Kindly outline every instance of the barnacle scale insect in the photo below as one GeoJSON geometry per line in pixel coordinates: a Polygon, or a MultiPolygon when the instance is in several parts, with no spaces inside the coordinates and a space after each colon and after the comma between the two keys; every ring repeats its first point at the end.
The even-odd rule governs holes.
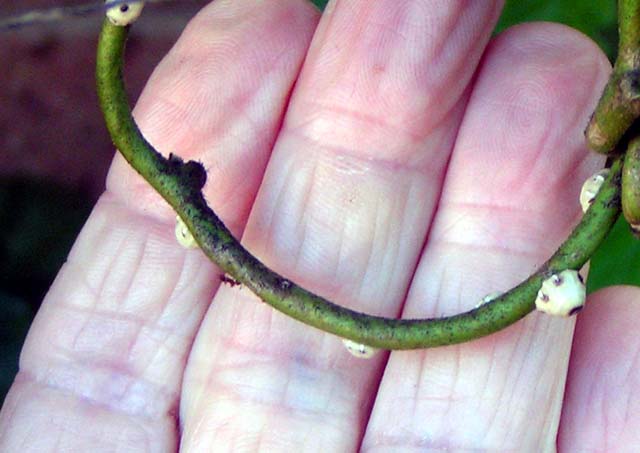
{"type": "MultiPolygon", "coordinates": [[[[132,3],[121,3],[107,9],[106,16],[114,25],[121,26],[126,26],[136,21],[140,15],[144,6],[144,2],[134,2],[132,3]]],[[[108,0],[104,2],[108,4],[108,0]]]]}
{"type": "Polygon", "coordinates": [[[543,282],[539,291],[535,302],[537,310],[556,316],[570,316],[575,314],[583,308],[586,298],[586,289],[582,278],[577,271],[568,269],[552,275],[543,282]]]}
{"type": "Polygon", "coordinates": [[[179,244],[185,248],[190,249],[198,248],[198,245],[195,239],[180,216],[176,216],[175,234],[176,238],[179,244]]]}
{"type": "Polygon", "coordinates": [[[362,344],[360,344],[348,339],[343,339],[342,341],[349,353],[356,357],[364,359],[368,359],[374,356],[378,349],[362,344]]]}
{"type": "Polygon", "coordinates": [[[597,194],[605,180],[610,170],[607,168],[601,170],[588,178],[583,184],[580,195],[580,202],[583,212],[587,211],[593,202],[597,194]]]}

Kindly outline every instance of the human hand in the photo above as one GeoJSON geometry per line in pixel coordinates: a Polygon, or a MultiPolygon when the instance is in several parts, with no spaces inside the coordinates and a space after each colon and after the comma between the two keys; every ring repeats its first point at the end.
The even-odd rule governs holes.
{"type": "MultiPolygon", "coordinates": [[[[468,310],[486,294],[511,287],[544,262],[581,215],[577,198],[581,182],[603,164],[600,158],[586,152],[582,132],[609,72],[607,60],[589,39],[560,25],[532,24],[513,28],[488,44],[501,2],[339,1],[321,18],[306,0],[266,1],[215,1],[196,18],[153,75],[135,110],[142,131],[160,151],[203,162],[209,174],[205,193],[212,207],[248,248],[275,271],[342,305],[385,316],[427,317],[468,310]]],[[[497,334],[471,343],[432,350],[379,353],[370,361],[350,357],[339,339],[297,323],[266,306],[245,289],[221,284],[219,272],[199,252],[180,249],[173,235],[174,213],[118,156],[110,172],[106,189],[37,316],[23,351],[20,372],[4,406],[0,423],[0,443],[4,450],[174,450],[179,443],[185,451],[511,450],[516,451],[552,450],[557,440],[561,451],[597,450],[634,451],[640,444],[640,400],[632,391],[640,379],[639,341],[632,328],[640,313],[638,288],[612,288],[594,295],[577,320],[575,348],[571,351],[574,321],[535,314],[497,334]]]]}

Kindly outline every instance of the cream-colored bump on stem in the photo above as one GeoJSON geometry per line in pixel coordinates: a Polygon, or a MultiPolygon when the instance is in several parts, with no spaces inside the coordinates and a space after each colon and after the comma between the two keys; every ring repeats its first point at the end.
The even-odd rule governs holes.
{"type": "Polygon", "coordinates": [[[198,248],[199,247],[195,239],[184,222],[183,221],[180,216],[176,217],[175,235],[179,244],[185,248],[190,249],[198,248]]]}
{"type": "Polygon", "coordinates": [[[497,298],[501,296],[504,293],[497,291],[495,291],[490,293],[485,296],[478,302],[474,308],[477,308],[488,303],[497,298]]]}
{"type": "Polygon", "coordinates": [[[537,310],[556,316],[570,316],[576,314],[583,308],[586,298],[586,288],[583,279],[577,271],[573,270],[567,270],[552,275],[543,281],[535,302],[537,310]]]}
{"type": "MultiPolygon", "coordinates": [[[[144,6],[144,2],[135,2],[133,3],[122,3],[107,9],[106,15],[112,24],[119,26],[126,26],[136,21],[140,15],[144,6]]],[[[114,0],[105,0],[105,3],[107,3],[114,0]]]]}
{"type": "Polygon", "coordinates": [[[350,354],[356,357],[364,359],[368,359],[374,356],[378,350],[378,349],[362,344],[360,344],[348,339],[342,339],[344,345],[350,354]]]}
{"type": "Polygon", "coordinates": [[[580,202],[583,212],[587,211],[593,202],[597,194],[605,180],[609,172],[608,168],[601,170],[588,178],[584,183],[581,190],[580,197],[580,202]]]}

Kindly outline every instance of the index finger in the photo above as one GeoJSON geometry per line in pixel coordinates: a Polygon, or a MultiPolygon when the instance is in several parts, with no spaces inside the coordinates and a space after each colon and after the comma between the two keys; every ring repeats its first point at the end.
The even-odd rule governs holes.
{"type": "MultiPolygon", "coordinates": [[[[34,321],[21,355],[20,370],[0,415],[0,451],[19,451],[25,447],[77,451],[121,450],[170,451],[178,444],[177,410],[184,367],[197,328],[219,282],[217,269],[198,251],[186,251],[179,246],[174,235],[175,216],[134,171],[117,158],[109,174],[108,188],[93,211],[34,321]]],[[[238,235],[242,230],[293,83],[319,16],[312,6],[299,0],[214,2],[193,20],[179,41],[155,71],[135,111],[143,133],[165,154],[172,153],[204,162],[210,176],[205,194],[238,235]]]]}

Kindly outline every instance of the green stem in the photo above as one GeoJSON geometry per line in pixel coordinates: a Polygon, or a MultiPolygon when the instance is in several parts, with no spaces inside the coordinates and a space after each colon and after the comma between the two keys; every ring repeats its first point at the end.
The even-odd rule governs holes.
{"type": "Polygon", "coordinates": [[[630,126],[640,114],[640,0],[618,0],[619,43],[618,54],[612,73],[585,132],[588,144],[595,151],[606,154],[610,154],[616,152],[616,146],[630,126]]]}
{"type": "Polygon", "coordinates": [[[635,136],[629,143],[624,159],[621,184],[621,193],[623,214],[630,226],[632,231],[636,236],[640,235],[640,136],[635,136]]]}
{"type": "Polygon", "coordinates": [[[640,46],[640,2],[637,0],[618,0],[618,7],[619,41],[618,55],[616,61],[616,66],[620,72],[639,68],[640,46]]]}
{"type": "Polygon", "coordinates": [[[123,52],[128,28],[117,27],[105,20],[98,45],[97,68],[97,86],[101,105],[109,131],[116,147],[131,164],[166,200],[182,218],[206,255],[224,271],[256,293],[262,300],[284,313],[307,324],[362,344],[385,349],[414,349],[459,343],[475,339],[500,330],[522,318],[534,309],[534,300],[544,278],[568,268],[579,269],[590,257],[613,225],[620,211],[620,185],[621,159],[615,159],[610,173],[592,206],[566,241],[550,259],[533,275],[512,290],[486,304],[464,313],[449,317],[426,319],[393,319],[367,315],[339,306],[313,294],[267,268],[240,245],[212,210],[207,206],[201,191],[206,179],[206,173],[201,164],[191,161],[185,163],[173,156],[165,159],[144,139],[132,118],[122,78],[123,52]]]}

